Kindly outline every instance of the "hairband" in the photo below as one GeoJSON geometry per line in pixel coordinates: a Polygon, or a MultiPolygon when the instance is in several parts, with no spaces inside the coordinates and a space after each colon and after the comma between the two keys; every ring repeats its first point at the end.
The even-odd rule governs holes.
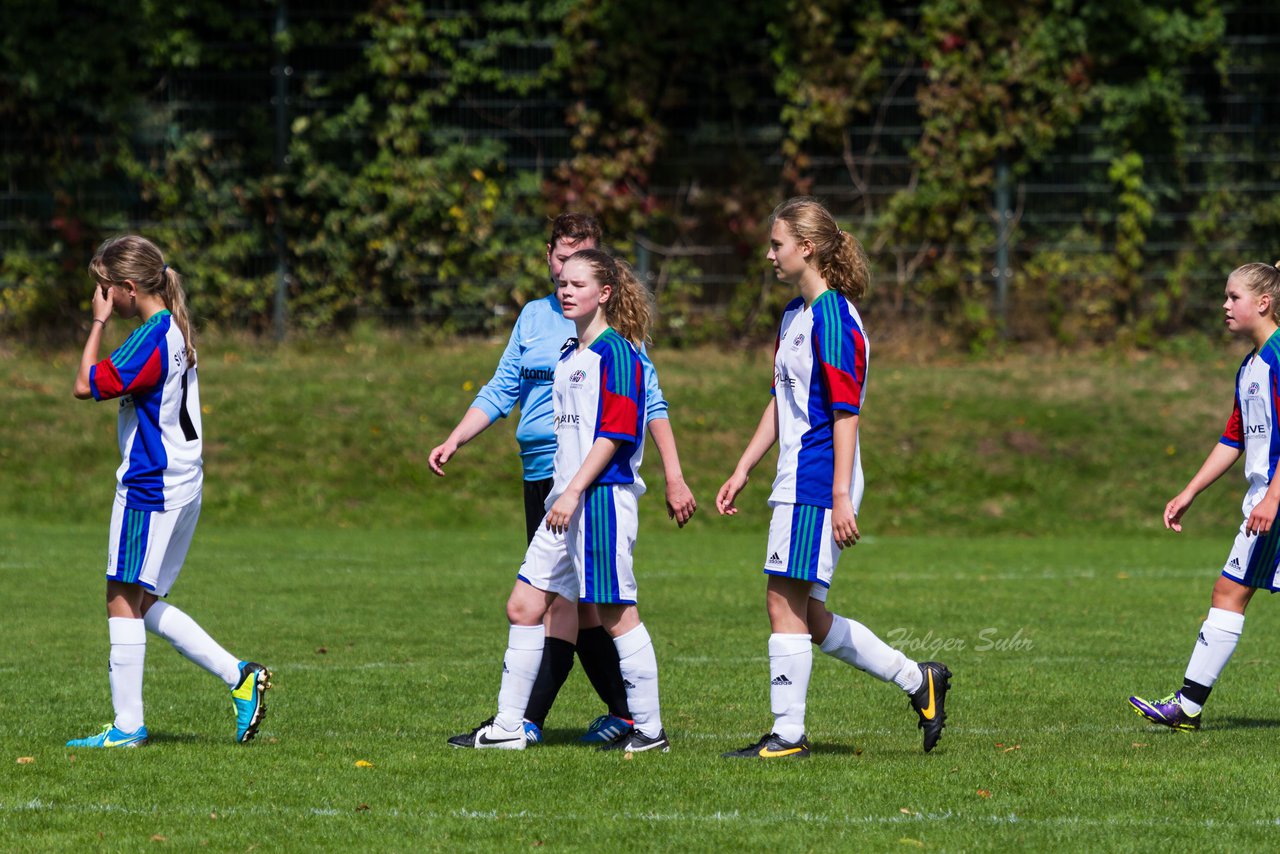
{"type": "Polygon", "coordinates": [[[169,265],[167,263],[162,266],[162,274],[164,274],[169,269],[169,265]]]}

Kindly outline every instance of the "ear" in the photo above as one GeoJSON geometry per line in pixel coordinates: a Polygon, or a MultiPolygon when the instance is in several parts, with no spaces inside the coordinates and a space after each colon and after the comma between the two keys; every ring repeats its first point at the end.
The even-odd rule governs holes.
{"type": "Polygon", "coordinates": [[[811,240],[806,239],[799,241],[799,245],[803,257],[806,261],[811,258],[816,248],[815,244],[811,240]]]}
{"type": "Polygon", "coordinates": [[[135,282],[130,279],[126,279],[119,284],[124,288],[127,294],[132,298],[136,298],[137,294],[137,287],[135,282]]]}
{"type": "Polygon", "coordinates": [[[612,292],[612,287],[609,285],[604,285],[601,289],[599,303],[601,305],[607,304],[612,292]]]}
{"type": "Polygon", "coordinates": [[[1261,316],[1272,316],[1272,296],[1268,293],[1264,293],[1258,297],[1257,303],[1261,316]]]}

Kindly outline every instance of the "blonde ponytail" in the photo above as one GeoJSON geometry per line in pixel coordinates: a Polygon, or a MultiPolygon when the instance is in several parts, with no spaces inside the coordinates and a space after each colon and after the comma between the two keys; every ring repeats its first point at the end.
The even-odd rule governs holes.
{"type": "Polygon", "coordinates": [[[770,222],[782,221],[796,240],[808,240],[814,245],[818,271],[829,288],[837,291],[852,301],[860,300],[868,289],[871,276],[868,258],[860,242],[851,234],[842,230],[830,212],[816,199],[809,197],[795,197],[779,205],[771,214],[770,222]]]}

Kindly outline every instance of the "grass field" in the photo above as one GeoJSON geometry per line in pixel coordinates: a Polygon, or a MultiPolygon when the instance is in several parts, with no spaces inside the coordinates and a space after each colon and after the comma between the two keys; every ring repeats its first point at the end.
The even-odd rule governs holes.
{"type": "Polygon", "coordinates": [[[120,753],[66,750],[64,740],[93,732],[110,717],[100,570],[115,453],[113,412],[69,398],[74,353],[0,352],[0,569],[17,598],[0,624],[0,672],[10,679],[0,731],[0,850],[879,850],[1260,848],[1271,843],[1280,815],[1270,791],[1279,714],[1274,660],[1280,628],[1265,599],[1251,610],[1246,634],[1194,736],[1155,730],[1126,708],[1126,696],[1176,688],[1238,513],[1238,472],[1197,502],[1181,538],[1155,530],[1160,507],[1196,468],[1225,417],[1237,353],[1211,351],[1153,356],[1028,357],[928,365],[907,356],[875,363],[863,442],[870,483],[860,546],[842,561],[830,604],[921,658],[941,658],[955,673],[947,734],[927,756],[902,693],[818,653],[807,714],[816,755],[806,764],[731,763],[718,755],[753,740],[769,727],[761,558],[767,470],[748,489],[741,518],[714,519],[710,501],[759,414],[753,391],[768,363],[760,354],[657,354],[690,479],[704,509],[683,532],[659,516],[661,480],[654,462],[637,557],[642,613],[655,640],[671,754],[622,759],[574,743],[599,706],[577,670],[548,721],[547,744],[521,754],[450,750],[444,740],[493,713],[505,639],[502,605],[522,549],[516,478],[506,432],[465,448],[445,482],[423,474],[425,455],[459,415],[496,360],[496,349],[427,348],[395,337],[357,336],[334,347],[296,346],[279,352],[235,342],[206,343],[202,365],[208,471],[204,519],[174,599],[234,652],[275,669],[269,714],[258,741],[237,747],[226,689],[157,641],[149,645],[146,696],[152,747],[120,753]]]}

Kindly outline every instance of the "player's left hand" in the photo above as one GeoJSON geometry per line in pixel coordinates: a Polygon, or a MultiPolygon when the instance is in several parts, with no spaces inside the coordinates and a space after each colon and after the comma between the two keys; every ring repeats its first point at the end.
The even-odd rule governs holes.
{"type": "Polygon", "coordinates": [[[691,491],[682,478],[676,481],[668,480],[666,488],[666,502],[669,518],[676,520],[679,528],[683,528],[695,512],[697,508],[697,503],[691,491]]]}
{"type": "Polygon", "coordinates": [[[92,300],[92,316],[94,321],[101,321],[104,325],[110,318],[114,310],[114,306],[110,292],[111,285],[95,285],[92,300]]]}
{"type": "Polygon", "coordinates": [[[552,505],[545,519],[546,528],[555,534],[564,534],[567,530],[571,519],[577,509],[579,501],[579,496],[567,491],[560,495],[552,505]]]}
{"type": "Polygon", "coordinates": [[[1280,503],[1280,498],[1273,498],[1265,495],[1252,510],[1246,524],[1246,534],[1253,535],[1260,535],[1268,533],[1274,523],[1280,503]]]}
{"type": "Polygon", "coordinates": [[[860,536],[856,523],[856,517],[853,511],[851,500],[847,497],[833,501],[834,505],[832,511],[832,532],[838,546],[843,549],[857,544],[860,536]]]}

